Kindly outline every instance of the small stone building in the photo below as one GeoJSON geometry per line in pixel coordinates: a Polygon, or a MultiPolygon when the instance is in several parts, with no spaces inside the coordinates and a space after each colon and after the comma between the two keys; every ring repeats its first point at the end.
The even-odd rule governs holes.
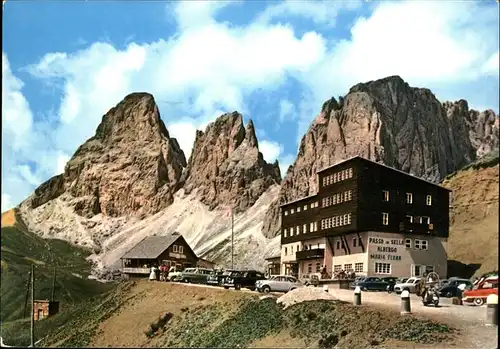
{"type": "Polygon", "coordinates": [[[37,321],[47,318],[56,314],[59,312],[59,301],[39,300],[35,300],[33,309],[34,313],[34,320],[37,321]]]}

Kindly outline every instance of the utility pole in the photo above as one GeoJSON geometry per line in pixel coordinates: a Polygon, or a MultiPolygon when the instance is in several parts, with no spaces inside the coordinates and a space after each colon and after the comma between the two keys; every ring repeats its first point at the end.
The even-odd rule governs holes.
{"type": "Polygon", "coordinates": [[[23,318],[25,318],[27,316],[26,311],[27,313],[27,308],[29,295],[31,280],[31,270],[28,274],[28,277],[26,287],[26,292],[24,308],[23,318]]]}
{"type": "Polygon", "coordinates": [[[35,294],[34,275],[34,264],[32,264],[31,271],[31,305],[32,303],[31,312],[31,343],[30,347],[34,348],[34,302],[35,294]]]}
{"type": "Polygon", "coordinates": [[[231,248],[231,269],[234,269],[234,219],[233,210],[231,206],[231,209],[231,248]]]}
{"type": "Polygon", "coordinates": [[[51,297],[51,301],[54,302],[55,293],[56,279],[56,268],[54,265],[53,281],[52,293],[51,297]]]}

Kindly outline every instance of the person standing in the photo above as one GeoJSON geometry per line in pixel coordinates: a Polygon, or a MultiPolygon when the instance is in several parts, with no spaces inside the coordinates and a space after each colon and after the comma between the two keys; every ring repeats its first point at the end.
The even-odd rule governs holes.
{"type": "Polygon", "coordinates": [[[464,283],[460,283],[462,284],[458,285],[457,290],[457,296],[461,303],[462,300],[463,294],[463,293],[466,288],[466,284],[464,283]]]}
{"type": "Polygon", "coordinates": [[[156,269],[154,265],[151,268],[150,272],[149,281],[154,281],[156,278],[156,269]]]}
{"type": "Polygon", "coordinates": [[[158,267],[155,267],[155,277],[156,281],[159,281],[160,279],[160,271],[158,267]]]}

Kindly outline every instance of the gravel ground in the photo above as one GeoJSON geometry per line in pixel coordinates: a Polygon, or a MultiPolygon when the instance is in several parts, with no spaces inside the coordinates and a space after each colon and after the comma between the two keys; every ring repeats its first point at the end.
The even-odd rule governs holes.
{"type": "MultiPolygon", "coordinates": [[[[413,316],[429,318],[449,324],[461,330],[463,334],[460,339],[454,347],[461,348],[477,348],[492,349],[497,348],[497,341],[498,335],[497,326],[485,326],[486,314],[486,307],[452,305],[449,299],[442,299],[441,304],[438,308],[423,306],[419,297],[411,294],[411,308],[413,316]]],[[[400,295],[388,294],[384,292],[362,292],[362,304],[379,307],[388,307],[400,309],[401,303],[400,295]]],[[[329,289],[329,293],[341,300],[353,303],[354,297],[353,291],[329,289]]]]}
{"type": "MultiPolygon", "coordinates": [[[[416,316],[424,318],[428,318],[448,324],[460,329],[462,334],[453,346],[456,348],[472,348],[493,349],[497,348],[498,334],[497,326],[485,326],[486,314],[486,307],[452,305],[450,299],[441,299],[439,308],[423,306],[419,298],[415,295],[411,295],[411,304],[412,316],[416,316]]],[[[354,300],[354,295],[352,290],[328,289],[328,297],[321,287],[304,287],[285,294],[281,293],[271,293],[267,295],[275,297],[286,306],[300,302],[317,299],[336,299],[352,303],[354,300]]],[[[362,305],[399,309],[401,305],[401,299],[399,295],[382,292],[362,292],[362,305]]],[[[217,288],[219,287],[196,284],[183,284],[188,286],[201,287],[217,288]]],[[[242,292],[254,292],[244,289],[237,291],[231,289],[227,291],[242,292]]]]}
{"type": "Polygon", "coordinates": [[[281,296],[277,299],[277,303],[284,305],[284,309],[294,304],[306,301],[317,300],[335,300],[337,299],[333,294],[325,292],[320,288],[312,287],[304,287],[302,288],[298,288],[287,293],[281,296]]]}

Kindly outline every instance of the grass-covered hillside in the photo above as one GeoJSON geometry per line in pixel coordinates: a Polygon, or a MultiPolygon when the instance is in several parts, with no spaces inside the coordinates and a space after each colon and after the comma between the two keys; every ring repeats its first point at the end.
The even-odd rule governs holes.
{"type": "MultiPolygon", "coordinates": [[[[91,265],[84,259],[89,255],[88,251],[74,246],[62,240],[44,239],[33,233],[29,232],[12,210],[2,215],[1,242],[1,319],[2,325],[6,322],[23,318],[27,291],[27,283],[32,264],[35,266],[35,299],[51,299],[54,268],[56,268],[56,275],[55,298],[60,301],[60,308],[62,312],[72,306],[101,293],[112,286],[87,279],[91,265]]],[[[30,306],[28,302],[27,315],[30,315],[30,306]]]]}
{"type": "MultiPolygon", "coordinates": [[[[345,348],[366,348],[372,346],[383,348],[412,348],[430,345],[437,348],[449,343],[455,331],[446,325],[414,317],[406,317],[393,310],[359,307],[339,301],[312,301],[293,305],[284,310],[274,299],[261,299],[254,293],[228,291],[221,289],[205,288],[139,281],[135,282],[124,282],[106,295],[78,306],[73,311],[44,320],[35,326],[36,339],[42,339],[38,346],[48,347],[145,347],[260,348],[331,348],[335,346],[345,348]]],[[[29,343],[29,321],[19,321],[3,328],[4,341],[11,345],[21,345],[29,343]]]]}

